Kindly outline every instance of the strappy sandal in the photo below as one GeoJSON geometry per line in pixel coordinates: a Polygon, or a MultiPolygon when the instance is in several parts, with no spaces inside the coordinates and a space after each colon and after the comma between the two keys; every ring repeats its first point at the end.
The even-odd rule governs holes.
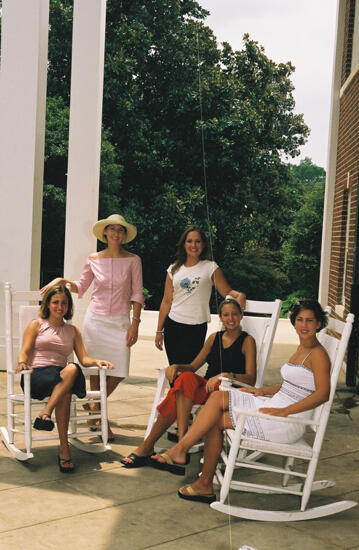
{"type": "Polygon", "coordinates": [[[74,472],[74,466],[72,467],[68,467],[61,465],[63,464],[67,464],[72,463],[72,459],[64,459],[59,456],[58,457],[58,464],[60,472],[63,473],[70,474],[74,472]]]}
{"type": "Polygon", "coordinates": [[[124,458],[121,458],[120,461],[126,468],[137,468],[149,465],[149,461],[151,457],[155,455],[155,453],[150,454],[152,455],[141,456],[134,454],[136,453],[131,453],[131,454],[124,458]],[[125,458],[129,459],[130,459],[131,462],[125,460],[125,458]]]}

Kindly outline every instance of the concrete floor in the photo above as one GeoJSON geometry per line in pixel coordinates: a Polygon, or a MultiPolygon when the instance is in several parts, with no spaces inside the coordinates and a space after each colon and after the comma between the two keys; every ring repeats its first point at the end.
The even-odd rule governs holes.
{"type": "MultiPolygon", "coordinates": [[[[131,470],[122,467],[119,458],[129,453],[142,440],[155,389],[156,375],[155,366],[165,364],[165,355],[154,348],[152,337],[153,331],[144,329],[141,338],[133,350],[131,364],[131,376],[121,384],[109,401],[109,414],[114,432],[119,435],[109,452],[98,455],[85,454],[74,448],[73,455],[77,472],[71,476],[62,475],[57,468],[57,445],[50,441],[36,444],[34,451],[35,457],[24,464],[13,459],[4,446],[0,444],[0,550],[16,550],[27,548],[38,550],[55,550],[67,547],[90,550],[208,550],[235,550],[246,545],[257,550],[359,550],[359,507],[329,518],[293,523],[268,523],[230,518],[203,504],[186,502],[176,497],[179,486],[194,479],[200,469],[198,454],[193,455],[185,477],[181,478],[149,467],[131,470]]],[[[359,501],[359,477],[357,469],[359,465],[359,396],[345,388],[342,379],[337,395],[327,432],[318,470],[320,478],[336,480],[337,485],[312,498],[313,504],[330,502],[335,499],[347,499],[359,501]]],[[[294,343],[283,344],[282,331],[276,338],[265,383],[275,383],[279,378],[279,368],[294,348],[294,343]]],[[[238,493],[232,495],[232,503],[238,502],[255,507],[257,502],[265,502],[270,509],[275,506],[274,502],[284,509],[295,507],[297,499],[293,497],[255,496],[238,493]]],[[[0,373],[0,425],[5,424],[5,373],[0,373]]]]}

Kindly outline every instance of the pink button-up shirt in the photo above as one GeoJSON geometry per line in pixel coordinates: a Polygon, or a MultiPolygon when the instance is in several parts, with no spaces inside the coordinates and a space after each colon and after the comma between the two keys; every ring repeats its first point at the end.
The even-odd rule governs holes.
{"type": "Polygon", "coordinates": [[[90,308],[93,313],[110,316],[125,315],[129,313],[131,306],[131,302],[144,303],[142,276],[142,270],[141,259],[137,255],[121,258],[88,258],[85,264],[80,280],[74,281],[77,287],[80,299],[89,287],[92,281],[94,281],[94,286],[91,298],[90,308]]]}

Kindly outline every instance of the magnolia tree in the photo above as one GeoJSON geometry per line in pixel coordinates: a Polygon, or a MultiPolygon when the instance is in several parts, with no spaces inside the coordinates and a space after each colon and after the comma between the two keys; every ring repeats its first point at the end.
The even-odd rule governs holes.
{"type": "MultiPolygon", "coordinates": [[[[145,285],[152,295],[150,307],[159,307],[166,268],[174,256],[177,239],[188,223],[197,223],[211,235],[214,256],[234,285],[238,285],[253,298],[273,298],[290,290],[288,275],[283,268],[282,247],[295,207],[296,187],[288,161],[297,155],[308,134],[302,115],[294,113],[291,76],[294,69],[291,63],[275,63],[266,56],[263,48],[246,34],[241,51],[233,51],[228,43],[218,44],[212,31],[205,23],[206,13],[195,0],[107,0],[103,130],[99,214],[101,218],[118,211],[138,227],[138,236],[130,248],[143,259],[145,285]],[[259,275],[261,285],[254,282],[259,275]]],[[[51,0],[48,87],[42,268],[43,282],[62,269],[63,253],[72,27],[72,0],[51,0]]]]}

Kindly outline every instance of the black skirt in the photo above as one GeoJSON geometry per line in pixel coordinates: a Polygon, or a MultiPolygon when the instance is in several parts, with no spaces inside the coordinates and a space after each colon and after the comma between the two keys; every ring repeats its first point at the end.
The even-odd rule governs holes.
{"type": "MultiPolygon", "coordinates": [[[[44,367],[40,367],[34,368],[30,378],[31,384],[31,398],[41,400],[51,395],[55,386],[61,381],[60,372],[66,367],[50,366],[46,366],[44,367]]],[[[86,385],[84,376],[80,367],[77,363],[73,363],[77,365],[78,373],[72,388],[72,394],[74,394],[80,398],[84,398],[86,395],[86,385]]],[[[22,375],[20,383],[23,390],[24,388],[23,376],[22,375]]]]}

